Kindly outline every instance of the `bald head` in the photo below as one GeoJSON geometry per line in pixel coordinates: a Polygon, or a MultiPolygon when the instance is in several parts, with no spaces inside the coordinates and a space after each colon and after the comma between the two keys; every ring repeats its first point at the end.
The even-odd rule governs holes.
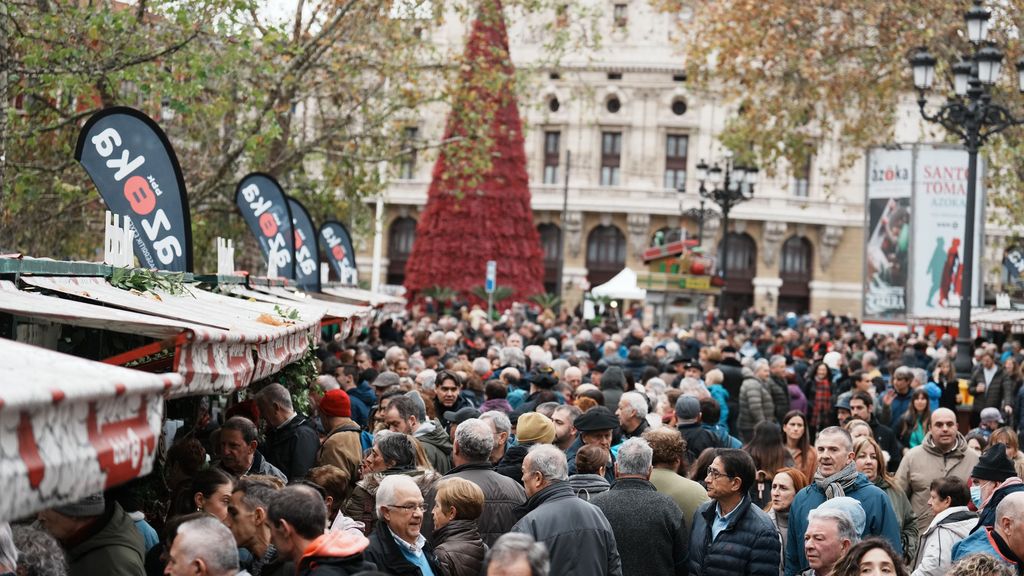
{"type": "Polygon", "coordinates": [[[953,411],[947,408],[939,408],[932,413],[930,421],[930,434],[935,446],[942,451],[946,452],[953,449],[956,445],[959,438],[959,434],[956,415],[953,411]]]}
{"type": "Polygon", "coordinates": [[[1014,492],[1003,498],[996,508],[996,518],[994,528],[1014,553],[1019,557],[1024,553],[1024,492],[1014,492]]]}

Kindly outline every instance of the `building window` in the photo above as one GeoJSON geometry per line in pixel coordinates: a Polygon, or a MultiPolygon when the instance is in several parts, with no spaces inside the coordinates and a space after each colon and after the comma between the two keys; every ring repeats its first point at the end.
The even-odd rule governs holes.
{"type": "Polygon", "coordinates": [[[626,242],[625,237],[615,225],[595,227],[588,236],[587,247],[586,265],[588,270],[588,281],[593,285],[598,285],[609,280],[621,271],[625,265],[626,255],[626,242]]]}
{"type": "Polygon", "coordinates": [[[415,172],[417,155],[416,146],[416,142],[418,134],[418,127],[406,127],[403,132],[403,152],[400,160],[399,171],[399,179],[408,180],[413,179],[415,172]]]}
{"type": "Polygon", "coordinates": [[[553,97],[549,99],[548,104],[549,111],[553,113],[558,112],[560,108],[560,103],[557,97],[553,97]]]}
{"type": "Polygon", "coordinates": [[[616,28],[624,28],[627,24],[628,21],[627,16],[627,4],[621,3],[616,3],[613,7],[613,14],[614,24],[616,28]]]}
{"type": "Polygon", "coordinates": [[[664,182],[664,187],[666,188],[678,190],[685,187],[687,162],[688,135],[670,135],[666,136],[666,156],[664,182]]]}
{"type": "Polygon", "coordinates": [[[556,184],[558,181],[558,170],[560,159],[560,132],[556,131],[547,131],[544,136],[544,161],[543,184],[556,184]]]}
{"type": "Polygon", "coordinates": [[[387,284],[400,285],[404,282],[406,265],[411,255],[416,234],[417,221],[409,217],[399,217],[393,221],[389,229],[388,254],[387,284]]]}
{"type": "Polygon", "coordinates": [[[612,97],[607,100],[606,107],[608,112],[614,114],[619,112],[621,108],[621,101],[616,97],[612,97]]]}
{"type": "Polygon", "coordinates": [[[802,165],[794,167],[791,186],[793,195],[797,197],[808,197],[812,163],[812,156],[808,156],[802,165]]]}
{"type": "Polygon", "coordinates": [[[782,248],[782,256],[780,266],[780,276],[796,277],[806,281],[810,279],[811,265],[811,247],[810,243],[806,238],[798,236],[792,236],[784,244],[782,248]]]}
{"type": "Polygon", "coordinates": [[[621,146],[622,136],[622,132],[602,132],[602,150],[601,163],[600,184],[603,186],[618,186],[620,182],[621,146]]]}
{"type": "Polygon", "coordinates": [[[687,105],[685,100],[679,99],[675,99],[671,105],[671,109],[674,115],[680,116],[686,113],[687,109],[687,105]]]}

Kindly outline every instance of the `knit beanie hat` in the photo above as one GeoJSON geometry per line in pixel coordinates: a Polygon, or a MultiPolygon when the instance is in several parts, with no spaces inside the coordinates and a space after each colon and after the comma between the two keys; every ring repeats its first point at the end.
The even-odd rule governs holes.
{"type": "Polygon", "coordinates": [[[980,458],[978,463],[972,470],[971,477],[978,479],[992,481],[1000,483],[1011,477],[1016,476],[1016,470],[1013,462],[1007,458],[1005,450],[1005,445],[1001,443],[990,445],[980,458]]]}
{"type": "Polygon", "coordinates": [[[103,493],[99,492],[85,497],[75,502],[56,507],[52,510],[67,517],[73,517],[77,518],[99,516],[103,514],[105,509],[105,499],[103,493]]]}
{"type": "Polygon", "coordinates": [[[516,427],[516,439],[520,444],[535,443],[547,444],[553,442],[556,432],[553,422],[545,415],[535,412],[530,412],[521,415],[518,419],[516,427]]]}
{"type": "Polygon", "coordinates": [[[335,389],[325,393],[320,402],[319,407],[321,413],[329,417],[351,417],[351,405],[349,395],[344,391],[340,389],[335,389]]]}

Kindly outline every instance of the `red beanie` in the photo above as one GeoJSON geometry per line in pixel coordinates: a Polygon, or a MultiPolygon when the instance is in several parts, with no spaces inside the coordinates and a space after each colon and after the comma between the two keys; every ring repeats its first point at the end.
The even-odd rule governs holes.
{"type": "Polygon", "coordinates": [[[334,389],[325,393],[320,402],[319,407],[321,413],[330,417],[351,417],[351,407],[349,395],[344,391],[340,389],[334,389]]]}

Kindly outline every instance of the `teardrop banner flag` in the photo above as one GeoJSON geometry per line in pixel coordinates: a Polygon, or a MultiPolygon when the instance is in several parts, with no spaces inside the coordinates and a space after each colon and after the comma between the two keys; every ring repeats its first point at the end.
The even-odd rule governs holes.
{"type": "Polygon", "coordinates": [[[320,228],[320,241],[326,252],[328,260],[338,276],[341,284],[352,285],[357,284],[357,270],[354,251],[350,235],[345,226],[339,222],[330,220],[323,223],[320,228]]]}
{"type": "Polygon", "coordinates": [[[295,278],[296,284],[301,290],[320,292],[319,257],[319,247],[316,229],[308,212],[302,204],[292,197],[288,197],[294,229],[294,244],[295,278]]]}
{"type": "Polygon", "coordinates": [[[294,256],[294,236],[291,211],[287,198],[277,181],[268,174],[255,172],[247,175],[240,181],[236,189],[235,202],[247,224],[257,240],[268,266],[272,261],[276,266],[277,276],[295,280],[294,256]]]}
{"type": "Polygon", "coordinates": [[[143,267],[179,272],[193,272],[192,238],[189,205],[181,169],[168,137],[153,120],[141,111],[126,107],[111,107],[94,114],[83,126],[76,145],[75,158],[85,168],[111,213],[130,219],[135,231],[134,251],[143,267]]]}

